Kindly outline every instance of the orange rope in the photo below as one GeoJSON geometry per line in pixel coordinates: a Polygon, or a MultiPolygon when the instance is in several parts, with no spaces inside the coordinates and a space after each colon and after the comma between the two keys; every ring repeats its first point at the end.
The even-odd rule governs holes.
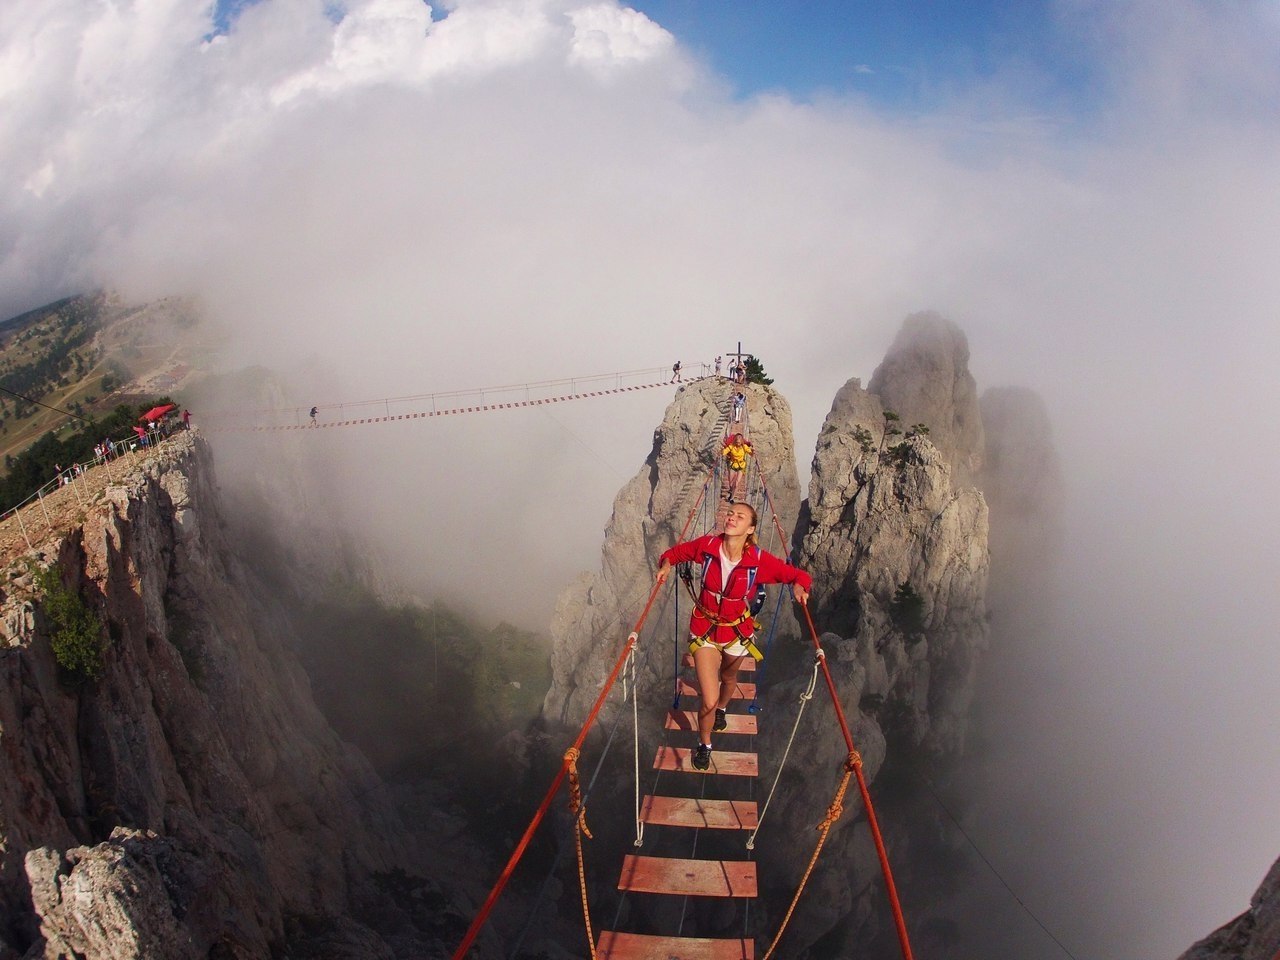
{"type": "MultiPolygon", "coordinates": [[[[539,807],[507,864],[453,956],[457,960],[463,957],[474,941],[528,845],[567,773],[569,764],[564,761],[539,807]]],[[[646,619],[660,586],[655,584],[635,629],[631,632],[615,665],[570,750],[579,750],[614,684],[627,658],[638,639],[638,632],[646,619]]]]}
{"type": "MultiPolygon", "coordinates": [[[[912,960],[912,953],[901,905],[896,888],[883,839],[862,769],[860,757],[853,770],[856,778],[881,867],[902,953],[904,960],[912,960]]],[[[807,603],[801,603],[811,640],[818,655],[822,671],[850,757],[858,756],[840,701],[836,687],[830,673],[807,603]]],[[[778,521],[762,472],[760,479],[776,525],[778,521]]]]}
{"type": "Polygon", "coordinates": [[[709,472],[698,497],[693,507],[687,517],[685,523],[677,537],[677,542],[682,542],[696,515],[698,509],[706,495],[715,473],[714,465],[709,472]]]}
{"type": "MultiPolygon", "coordinates": [[[[560,768],[542,801],[495,884],[453,955],[453,960],[461,960],[474,942],[542,820],[566,775],[570,775],[571,785],[576,776],[576,760],[588,733],[636,643],[657,596],[661,585],[654,583],[640,616],[622,649],[598,697],[571,747],[567,750],[560,768]]],[[[709,475],[697,500],[686,521],[681,533],[682,538],[688,529],[705,494],[711,479],[709,475]]]]}
{"type": "Polygon", "coordinates": [[[564,754],[564,760],[568,767],[568,773],[570,788],[570,799],[569,808],[571,813],[575,815],[575,820],[580,823],[581,830],[589,839],[593,839],[592,835],[586,825],[585,818],[585,809],[583,809],[580,781],[576,763],[581,754],[579,749],[572,747],[564,754]]]}
{"type": "Polygon", "coordinates": [[[846,792],[850,777],[855,767],[861,767],[861,757],[855,750],[846,760],[845,771],[835,796],[827,811],[827,815],[816,829],[820,832],[819,840],[798,886],[792,901],[772,942],[761,960],[769,960],[777,946],[792,916],[827,838],[831,827],[839,819],[843,812],[843,798],[846,792]]]}
{"type": "MultiPolygon", "coordinates": [[[[882,870],[904,960],[912,960],[912,954],[904,918],[883,839],[860,762],[853,768],[855,774],[882,870]]],[[[821,666],[844,738],[851,756],[857,752],[842,709],[836,689],[824,656],[821,656],[821,666]]],[[[814,646],[821,653],[821,648],[816,629],[807,605],[801,604],[814,646]]]]}
{"type": "Polygon", "coordinates": [[[779,537],[779,542],[786,558],[790,563],[791,551],[785,533],[778,516],[765,480],[763,471],[758,469],[758,475],[765,502],[769,508],[773,524],[779,537]]]}
{"type": "Polygon", "coordinates": [[[582,804],[580,783],[576,763],[581,751],[571,747],[565,754],[564,758],[569,767],[570,799],[570,810],[575,816],[575,844],[583,914],[589,950],[592,960],[596,958],[594,938],[590,917],[582,840],[584,833],[590,840],[592,837],[585,823],[585,809],[582,804]]]}

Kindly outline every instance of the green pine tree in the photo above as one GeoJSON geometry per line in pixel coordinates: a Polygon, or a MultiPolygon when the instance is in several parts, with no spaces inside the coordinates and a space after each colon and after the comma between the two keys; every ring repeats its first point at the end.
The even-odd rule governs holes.
{"type": "Polygon", "coordinates": [[[747,355],[744,360],[744,364],[746,371],[746,378],[748,382],[766,385],[770,385],[775,381],[765,375],[761,362],[753,355],[747,355]]]}

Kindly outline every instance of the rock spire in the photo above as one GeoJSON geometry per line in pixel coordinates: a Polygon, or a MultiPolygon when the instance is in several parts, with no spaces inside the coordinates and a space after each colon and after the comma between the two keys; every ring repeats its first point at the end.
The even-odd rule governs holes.
{"type": "MultiPolygon", "coordinates": [[[[732,420],[732,387],[729,381],[715,376],[680,387],[654,435],[653,446],[642,467],[617,495],[605,535],[599,572],[584,575],[561,593],[553,621],[553,681],[544,703],[544,715],[552,721],[574,726],[580,724],[601,688],[650,591],[658,556],[679,539],[690,512],[702,497],[702,505],[684,536],[685,540],[709,531],[715,527],[715,503],[704,496],[704,486],[717,462],[725,433],[737,427],[732,420]]],[[[792,529],[799,511],[799,484],[796,471],[790,408],[782,396],[768,386],[747,383],[745,424],[783,530],[792,529]]],[[[668,649],[673,628],[669,591],[665,592],[649,617],[652,634],[661,629],[661,640],[642,637],[648,647],[662,645],[662,656],[644,660],[640,694],[669,677],[668,649]]],[[[767,540],[773,520],[761,512],[762,543],[775,554],[786,550],[767,540]]]]}

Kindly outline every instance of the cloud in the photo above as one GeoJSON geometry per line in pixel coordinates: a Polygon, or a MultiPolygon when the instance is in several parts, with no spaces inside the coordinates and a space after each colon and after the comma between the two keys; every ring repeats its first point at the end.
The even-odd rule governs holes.
{"type": "MultiPolygon", "coordinates": [[[[666,29],[618,3],[559,0],[465,0],[436,11],[412,0],[351,0],[336,15],[320,0],[270,0],[247,7],[218,35],[207,4],[45,0],[0,6],[0,314],[10,315],[79,288],[107,284],[136,299],[191,292],[229,337],[225,363],[260,362],[290,372],[304,405],[706,361],[743,341],[791,401],[804,459],[835,391],[849,376],[868,378],[907,312],[936,308],[966,328],[981,385],[1028,384],[1045,395],[1071,482],[1069,556],[1062,576],[1072,612],[1042,644],[1065,660],[1051,672],[1036,648],[1025,663],[1066,731],[1031,741],[1071,755],[1045,775],[1062,798],[1087,788],[1104,817],[1070,822],[1095,843],[1075,852],[1081,871],[1148,891],[1150,928],[1122,932],[1137,954],[1172,955],[1241,908],[1275,853],[1277,772],[1272,639],[1280,605],[1268,582],[1276,567],[1274,387],[1280,210],[1272,168],[1280,147],[1274,4],[1065,3],[1056,8],[1064,41],[1093,67],[1076,112],[1027,103],[1025,62],[962,91],[929,115],[884,115],[856,96],[800,104],[778,94],[741,101],[666,29]],[[1211,771],[1214,792],[1170,773],[1211,771]],[[1180,857],[1171,838],[1196,838],[1180,857]]],[[[450,597],[537,624],[573,571],[593,565],[614,490],[639,467],[664,400],[655,393],[480,420],[318,437],[313,453],[353,492],[346,508],[381,539],[406,571],[428,570],[450,597]],[[493,569],[540,570],[527,589],[489,590],[493,569]]],[[[1059,924],[1096,943],[1115,942],[1117,887],[1102,885],[1059,924]]]]}

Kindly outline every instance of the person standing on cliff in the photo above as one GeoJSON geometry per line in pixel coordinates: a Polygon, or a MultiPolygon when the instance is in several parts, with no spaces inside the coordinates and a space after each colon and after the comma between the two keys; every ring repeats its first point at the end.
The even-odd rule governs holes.
{"type": "Polygon", "coordinates": [[[661,555],[655,578],[658,585],[665,584],[675,563],[700,563],[704,569],[701,590],[690,619],[690,646],[699,684],[698,741],[692,756],[692,767],[702,772],[710,767],[713,733],[727,729],[726,709],[734,691],[742,658],[749,654],[759,661],[763,656],[754,643],[755,622],[748,605],[758,586],[769,583],[791,583],[796,601],[807,603],[812,582],[808,573],[759,548],[755,539],[757,513],[748,503],[731,504],[722,534],[706,536],[675,545],[661,555]]]}
{"type": "Polygon", "coordinates": [[[681,377],[681,361],[677,360],[673,365],[672,369],[673,373],[671,380],[668,382],[682,382],[681,377]]]}

